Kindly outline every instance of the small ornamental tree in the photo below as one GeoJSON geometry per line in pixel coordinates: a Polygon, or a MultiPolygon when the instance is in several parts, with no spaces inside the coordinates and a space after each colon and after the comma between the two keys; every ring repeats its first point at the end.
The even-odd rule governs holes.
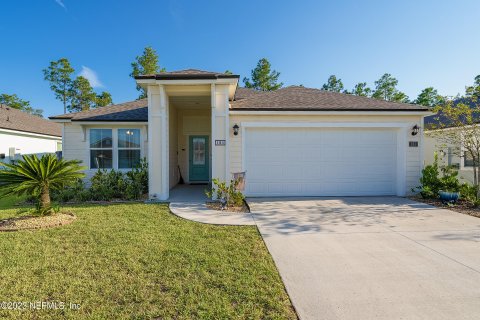
{"type": "Polygon", "coordinates": [[[45,213],[50,211],[51,205],[50,192],[53,190],[58,190],[73,184],[80,178],[84,177],[82,170],[86,169],[80,166],[80,161],[59,159],[53,154],[47,154],[39,158],[35,155],[24,155],[23,159],[11,164],[4,163],[0,165],[0,197],[11,195],[32,195],[38,200],[39,208],[39,212],[45,213]]]}
{"type": "MultiPolygon", "coordinates": [[[[434,109],[438,115],[436,119],[438,124],[431,127],[430,135],[438,140],[442,146],[452,146],[451,153],[461,158],[467,157],[471,160],[473,171],[473,184],[479,191],[480,177],[480,106],[478,97],[471,96],[466,98],[458,99],[450,99],[443,104],[438,106],[434,109]]],[[[476,197],[480,197],[479,192],[476,197]]]]}

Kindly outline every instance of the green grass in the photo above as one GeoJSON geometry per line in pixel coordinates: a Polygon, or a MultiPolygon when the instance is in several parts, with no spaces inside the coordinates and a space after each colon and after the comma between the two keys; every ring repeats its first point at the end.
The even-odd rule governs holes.
{"type": "MultiPolygon", "coordinates": [[[[155,319],[295,319],[296,317],[273,261],[255,227],[211,226],[183,220],[171,214],[165,205],[123,204],[121,205],[68,207],[63,210],[74,212],[78,219],[71,224],[63,227],[34,231],[8,232],[0,233],[0,301],[11,301],[32,302],[37,301],[60,302],[80,304],[80,310],[32,310],[22,311],[0,310],[0,318],[17,319],[91,319],[155,319]]],[[[20,209],[0,210],[0,219],[17,215],[20,209]]]]}
{"type": "MultiPolygon", "coordinates": [[[[12,196],[8,196],[6,197],[0,198],[0,210],[2,209],[6,209],[11,208],[18,204],[19,203],[23,200],[23,197],[12,196]]],[[[0,214],[1,216],[1,212],[0,214]]]]}

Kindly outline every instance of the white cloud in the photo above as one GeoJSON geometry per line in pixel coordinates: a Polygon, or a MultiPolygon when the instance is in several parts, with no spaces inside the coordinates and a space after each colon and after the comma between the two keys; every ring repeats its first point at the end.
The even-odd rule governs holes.
{"type": "Polygon", "coordinates": [[[97,73],[93,70],[92,69],[85,66],[82,66],[82,69],[80,73],[79,72],[79,76],[82,76],[89,80],[90,84],[93,88],[97,88],[104,87],[103,83],[99,80],[97,73]]]}
{"type": "Polygon", "coordinates": [[[63,0],[55,0],[56,3],[60,6],[66,10],[67,10],[67,9],[64,3],[63,4],[63,0]]]}

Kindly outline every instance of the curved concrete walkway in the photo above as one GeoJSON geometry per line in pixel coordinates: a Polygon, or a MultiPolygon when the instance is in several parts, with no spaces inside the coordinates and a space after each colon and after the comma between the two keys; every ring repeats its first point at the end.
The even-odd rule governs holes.
{"type": "Polygon", "coordinates": [[[172,202],[170,205],[170,211],[174,214],[182,218],[202,223],[218,225],[255,225],[255,221],[250,213],[241,213],[221,212],[208,209],[204,203],[192,202],[172,202]]]}
{"type": "Polygon", "coordinates": [[[218,225],[235,225],[239,226],[244,225],[256,225],[251,213],[241,213],[221,212],[214,210],[208,209],[204,203],[208,200],[204,194],[205,185],[179,185],[170,191],[170,211],[174,214],[182,218],[202,223],[218,225]]]}

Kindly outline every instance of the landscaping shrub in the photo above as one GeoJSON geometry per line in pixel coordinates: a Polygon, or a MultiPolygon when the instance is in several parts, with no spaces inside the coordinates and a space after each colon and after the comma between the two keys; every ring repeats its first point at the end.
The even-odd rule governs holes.
{"type": "Polygon", "coordinates": [[[420,179],[421,186],[417,187],[420,193],[423,198],[437,198],[439,194],[439,191],[460,192],[461,185],[458,179],[458,171],[452,166],[447,166],[440,168],[438,164],[438,156],[439,155],[435,154],[433,164],[425,166],[425,167],[422,171],[422,175],[420,179]]]}
{"type": "Polygon", "coordinates": [[[85,182],[81,179],[77,179],[73,184],[62,189],[56,190],[52,193],[52,199],[57,202],[78,202],[87,201],[91,199],[90,190],[85,187],[85,182]]]}
{"type": "Polygon", "coordinates": [[[109,170],[103,170],[99,169],[91,179],[91,185],[90,189],[92,200],[96,200],[109,201],[115,199],[123,199],[126,185],[123,173],[119,171],[113,169],[109,170]]]}
{"type": "Polygon", "coordinates": [[[139,199],[143,195],[148,193],[148,164],[146,159],[142,159],[137,167],[134,168],[126,173],[127,180],[125,181],[127,186],[125,190],[125,198],[130,200],[131,199],[139,199]]]}
{"type": "Polygon", "coordinates": [[[439,155],[435,154],[433,164],[425,166],[425,167],[422,171],[422,175],[420,179],[421,186],[417,187],[420,191],[421,196],[424,198],[436,198],[441,187],[441,182],[439,178],[438,156],[439,155]]]}
{"type": "Polygon", "coordinates": [[[239,180],[231,180],[229,184],[225,182],[221,182],[217,179],[212,179],[212,183],[213,185],[211,190],[206,190],[206,194],[208,198],[212,199],[215,194],[216,199],[226,201],[227,206],[242,206],[245,198],[241,191],[237,190],[237,187],[239,183],[239,180]]]}
{"type": "Polygon", "coordinates": [[[440,190],[450,192],[459,192],[460,190],[460,183],[458,179],[458,170],[456,169],[452,166],[446,166],[441,168],[442,175],[440,178],[440,190]]]}
{"type": "Polygon", "coordinates": [[[140,199],[143,195],[148,193],[148,165],[146,159],[142,159],[139,165],[128,172],[124,172],[112,169],[111,170],[99,169],[90,180],[91,184],[90,188],[86,188],[85,184],[80,178],[71,186],[56,191],[53,196],[54,200],[60,202],[67,202],[72,201],[76,202],[91,201],[110,201],[115,199],[122,200],[135,200],[140,199]]]}
{"type": "Polygon", "coordinates": [[[480,205],[480,199],[477,197],[478,193],[478,187],[465,183],[460,186],[460,194],[462,198],[472,205],[472,206],[477,207],[480,205]]]}

